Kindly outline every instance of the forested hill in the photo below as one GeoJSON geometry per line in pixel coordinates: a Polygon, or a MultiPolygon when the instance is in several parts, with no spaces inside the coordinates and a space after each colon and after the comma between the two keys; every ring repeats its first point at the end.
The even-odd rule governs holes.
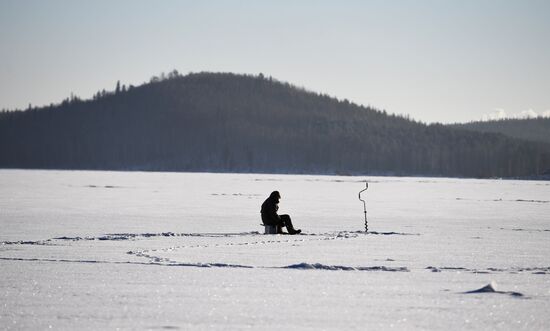
{"type": "Polygon", "coordinates": [[[498,134],[474,132],[437,125],[427,125],[341,100],[318,94],[262,76],[251,76],[222,73],[201,73],[184,76],[173,73],[166,78],[153,78],[150,83],[128,89],[118,87],[114,92],[100,92],[91,100],[83,101],[73,97],[58,105],[22,111],[3,112],[0,116],[0,167],[11,168],[100,169],[186,171],[298,173],[424,175],[477,177],[530,176],[550,170],[550,144],[530,143],[498,134]]]}
{"type": "Polygon", "coordinates": [[[460,124],[453,124],[452,127],[481,132],[501,133],[508,136],[526,140],[550,143],[550,118],[546,118],[538,117],[539,118],[519,119],[506,119],[491,121],[475,122],[460,124]]]}

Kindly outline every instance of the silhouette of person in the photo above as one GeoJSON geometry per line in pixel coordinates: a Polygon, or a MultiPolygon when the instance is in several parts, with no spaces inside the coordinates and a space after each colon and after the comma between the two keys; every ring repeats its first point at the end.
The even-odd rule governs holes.
{"type": "Polygon", "coordinates": [[[277,226],[277,233],[283,234],[282,227],[286,227],[289,235],[290,234],[292,235],[301,233],[301,229],[294,229],[291,219],[289,215],[277,215],[279,201],[281,198],[279,191],[273,191],[267,199],[263,203],[261,207],[261,218],[264,224],[264,225],[277,226]]]}

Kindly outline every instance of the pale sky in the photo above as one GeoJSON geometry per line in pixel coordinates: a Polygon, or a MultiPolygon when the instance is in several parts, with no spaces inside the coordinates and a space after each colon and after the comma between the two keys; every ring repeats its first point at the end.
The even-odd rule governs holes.
{"type": "Polygon", "coordinates": [[[72,94],[88,99],[100,89],[113,90],[118,79],[125,84],[139,85],[155,75],[176,69],[181,73],[204,71],[263,74],[318,92],[400,114],[425,122],[461,122],[480,119],[492,113],[519,114],[523,112],[541,114],[550,110],[550,1],[517,0],[349,1],[262,0],[237,1],[35,0],[0,0],[0,108],[26,108],[29,103],[35,106],[57,103],[72,94]]]}

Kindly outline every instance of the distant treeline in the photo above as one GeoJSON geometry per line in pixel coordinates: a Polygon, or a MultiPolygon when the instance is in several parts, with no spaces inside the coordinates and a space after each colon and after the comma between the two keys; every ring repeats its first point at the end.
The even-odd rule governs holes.
{"type": "Polygon", "coordinates": [[[114,92],[99,92],[93,99],[84,101],[73,97],[57,105],[0,113],[0,168],[88,169],[296,173],[421,175],[479,177],[533,176],[550,170],[550,145],[513,139],[500,134],[475,132],[439,125],[427,125],[371,108],[319,94],[268,77],[219,73],[200,73],[183,76],[174,71],[167,76],[157,77],[138,87],[117,87],[114,92]]]}
{"type": "Polygon", "coordinates": [[[501,133],[508,136],[526,140],[550,143],[550,118],[537,117],[539,118],[517,119],[505,119],[490,121],[473,122],[461,124],[454,124],[453,127],[458,128],[481,132],[501,133]]]}

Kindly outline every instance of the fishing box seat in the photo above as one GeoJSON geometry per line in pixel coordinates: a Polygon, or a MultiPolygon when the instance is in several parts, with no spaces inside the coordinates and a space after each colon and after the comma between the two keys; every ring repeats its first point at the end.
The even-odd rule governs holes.
{"type": "Polygon", "coordinates": [[[277,226],[273,225],[268,225],[262,224],[263,227],[264,225],[265,230],[264,234],[277,234],[277,226]]]}

